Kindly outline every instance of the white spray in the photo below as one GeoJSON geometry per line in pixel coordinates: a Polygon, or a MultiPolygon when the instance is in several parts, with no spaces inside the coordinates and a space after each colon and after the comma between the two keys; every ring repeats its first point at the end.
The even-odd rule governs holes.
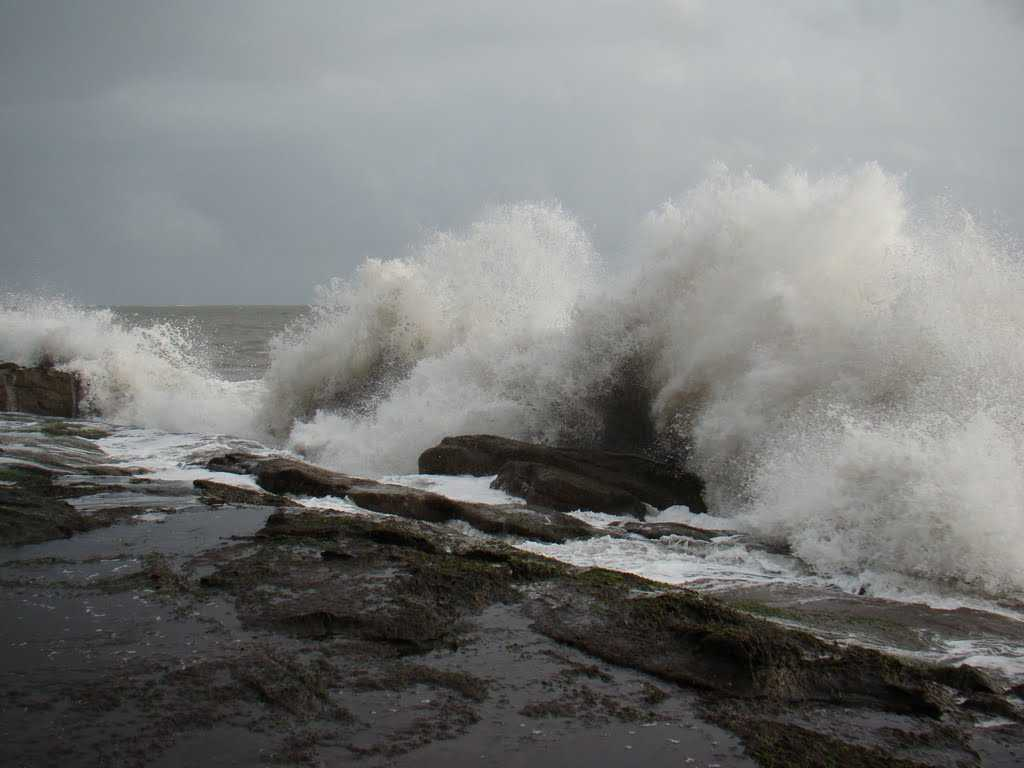
{"type": "Polygon", "coordinates": [[[161,322],[144,327],[127,327],[109,310],[82,308],[62,299],[9,295],[0,300],[0,359],[32,366],[45,361],[79,374],[85,386],[84,409],[103,415],[109,421],[183,432],[192,431],[259,436],[254,424],[253,383],[228,382],[213,376],[189,336],[189,329],[161,322]]]}

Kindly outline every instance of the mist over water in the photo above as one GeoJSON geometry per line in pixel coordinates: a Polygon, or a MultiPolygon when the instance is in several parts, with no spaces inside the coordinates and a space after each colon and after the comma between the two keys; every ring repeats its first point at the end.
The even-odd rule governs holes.
{"type": "Polygon", "coordinates": [[[445,435],[475,432],[645,450],[686,461],[708,479],[711,507],[761,535],[789,542],[796,554],[824,575],[872,577],[899,574],[997,595],[1018,593],[1024,586],[1024,430],[1017,406],[1024,394],[1024,279],[1018,246],[945,203],[909,206],[898,178],[872,165],[816,180],[793,170],[771,182],[717,168],[699,187],[649,213],[625,271],[611,275],[575,219],[556,205],[527,204],[497,207],[463,233],[435,235],[404,259],[366,262],[352,278],[320,287],[312,312],[274,339],[263,382],[233,383],[216,377],[181,329],[168,323],[130,329],[109,312],[79,309],[62,302],[8,298],[0,315],[0,357],[30,364],[46,357],[85,376],[89,405],[108,419],[168,429],[234,433],[286,446],[320,463],[358,474],[412,471],[419,453],[445,435]]]}

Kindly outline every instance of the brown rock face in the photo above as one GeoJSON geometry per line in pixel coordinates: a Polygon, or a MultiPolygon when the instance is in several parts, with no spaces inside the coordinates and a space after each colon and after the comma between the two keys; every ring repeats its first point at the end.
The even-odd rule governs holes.
{"type": "Polygon", "coordinates": [[[696,513],[706,512],[701,478],[694,474],[638,455],[599,450],[539,445],[488,435],[445,437],[440,444],[424,452],[419,459],[419,472],[426,474],[473,475],[477,476],[498,475],[498,487],[555,508],[590,508],[594,510],[642,515],[642,502],[661,509],[683,503],[696,513]]]}
{"type": "Polygon", "coordinates": [[[57,370],[51,367],[39,367],[25,368],[12,363],[0,363],[0,411],[15,411],[57,417],[74,417],[78,415],[80,387],[78,378],[73,374],[57,370]]]}
{"type": "Polygon", "coordinates": [[[597,510],[610,514],[629,515],[643,519],[647,510],[644,503],[631,493],[586,476],[554,467],[529,462],[511,461],[503,466],[490,486],[526,500],[528,504],[545,507],[564,512],[580,509],[597,510]]]}

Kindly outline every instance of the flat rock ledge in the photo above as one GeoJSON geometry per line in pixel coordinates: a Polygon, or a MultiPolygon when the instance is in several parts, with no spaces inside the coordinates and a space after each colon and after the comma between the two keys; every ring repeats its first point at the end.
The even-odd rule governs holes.
{"type": "MultiPolygon", "coordinates": [[[[967,733],[974,721],[994,715],[1020,721],[1020,711],[986,675],[969,666],[947,667],[910,663],[874,650],[832,643],[737,610],[698,593],[599,568],[578,568],[420,520],[331,515],[314,510],[272,514],[256,537],[257,547],[215,561],[215,571],[202,579],[202,587],[231,594],[244,625],[318,643],[357,643],[363,654],[409,656],[455,654],[474,645],[478,623],[484,620],[514,626],[526,621],[530,631],[597,661],[588,674],[599,677],[620,668],[634,670],[662,685],[697,692],[706,717],[744,737],[748,753],[764,766],[925,766],[937,747],[973,766],[967,733]],[[264,593],[280,596],[272,602],[261,598],[264,593]]],[[[558,701],[522,708],[523,717],[568,716],[558,701]]],[[[472,691],[482,702],[494,693],[472,691]]],[[[638,719],[659,719],[652,711],[638,719]]]]}
{"type": "Polygon", "coordinates": [[[399,485],[382,483],[329,470],[291,458],[270,458],[234,453],[212,458],[207,463],[207,468],[216,471],[253,475],[261,488],[275,495],[347,498],[363,509],[384,514],[433,523],[462,521],[485,533],[520,537],[548,543],[563,543],[568,540],[594,537],[602,534],[597,529],[571,516],[555,510],[514,505],[490,505],[456,500],[431,492],[399,485]]]}
{"type": "Polygon", "coordinates": [[[631,515],[643,519],[650,507],[661,509],[676,505],[686,505],[693,513],[705,513],[707,509],[703,496],[704,482],[696,474],[638,455],[591,449],[545,446],[489,435],[466,435],[444,438],[438,445],[427,450],[419,458],[419,472],[426,474],[497,476],[491,486],[525,499],[529,504],[561,511],[584,509],[611,514],[631,515]]]}

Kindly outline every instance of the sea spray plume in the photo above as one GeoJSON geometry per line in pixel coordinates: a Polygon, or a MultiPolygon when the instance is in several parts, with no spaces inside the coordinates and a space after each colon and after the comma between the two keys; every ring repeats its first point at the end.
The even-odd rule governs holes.
{"type": "Polygon", "coordinates": [[[222,432],[254,436],[252,407],[247,401],[245,385],[222,381],[211,374],[188,328],[160,322],[144,327],[126,327],[111,310],[80,307],[65,299],[9,294],[0,299],[0,359],[31,366],[46,362],[79,374],[85,387],[84,408],[112,422],[183,431],[222,432]]]}
{"type": "Polygon", "coordinates": [[[433,330],[443,326],[439,300],[419,266],[411,262],[369,260],[360,266],[351,282],[334,279],[326,286],[320,286],[309,316],[271,341],[271,365],[265,378],[268,386],[263,411],[266,424],[275,435],[287,436],[296,418],[309,418],[321,409],[341,410],[368,415],[375,401],[419,359],[443,348],[444,338],[433,330]]]}
{"type": "Polygon", "coordinates": [[[722,168],[678,203],[668,203],[649,217],[647,245],[651,260],[637,282],[644,300],[662,308],[660,375],[664,380],[654,406],[663,429],[672,423],[681,437],[694,440],[706,472],[733,486],[738,478],[732,462],[746,467],[748,457],[810,397],[825,395],[825,402],[874,399],[898,382],[881,384],[874,379],[891,374],[872,363],[879,350],[907,359],[907,351],[897,352],[885,338],[890,335],[885,309],[898,286],[905,210],[899,183],[872,164],[849,176],[834,176],[813,183],[803,174],[788,172],[773,186],[746,174],[732,175],[722,168]]]}
{"type": "Polygon", "coordinates": [[[721,513],[739,514],[751,528],[786,541],[820,572],[838,574],[894,573],[957,582],[992,594],[1024,587],[1024,426],[1018,405],[1024,401],[1024,281],[1018,253],[958,211],[942,205],[911,218],[898,180],[871,164],[850,173],[813,181],[793,171],[771,185],[745,175],[718,174],[679,202],[659,209],[648,222],[652,256],[637,290],[665,309],[659,375],[663,380],[654,406],[660,426],[692,444],[695,463],[710,482],[714,504],[721,513]]]}
{"type": "Polygon", "coordinates": [[[310,322],[275,341],[268,381],[265,420],[281,433],[297,418],[289,444],[319,460],[355,471],[413,469],[418,453],[445,435],[471,430],[539,437],[559,429],[548,410],[564,382],[563,343],[578,302],[593,291],[598,279],[597,257],[582,228],[556,205],[527,204],[498,207],[462,234],[437,234],[408,259],[366,262],[351,282],[337,282],[324,290],[310,322]]]}

